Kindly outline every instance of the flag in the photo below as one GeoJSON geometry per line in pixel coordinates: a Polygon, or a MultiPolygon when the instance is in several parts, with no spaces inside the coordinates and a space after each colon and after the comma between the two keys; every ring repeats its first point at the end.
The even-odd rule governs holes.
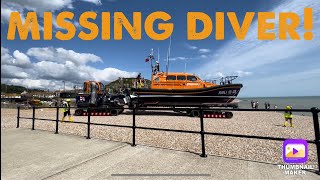
{"type": "Polygon", "coordinates": [[[149,58],[147,58],[146,57],[145,62],[149,62],[149,58]]]}

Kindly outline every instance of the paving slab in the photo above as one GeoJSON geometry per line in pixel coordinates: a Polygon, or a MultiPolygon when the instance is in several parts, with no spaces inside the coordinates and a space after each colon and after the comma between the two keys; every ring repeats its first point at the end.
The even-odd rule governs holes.
{"type": "Polygon", "coordinates": [[[56,134],[47,131],[24,129],[2,129],[1,134],[1,178],[4,179],[320,179],[320,175],[307,171],[305,175],[285,175],[284,170],[280,170],[277,165],[215,156],[209,156],[206,158],[202,158],[198,155],[193,153],[170,150],[139,145],[132,147],[130,144],[97,139],[88,139],[79,136],[60,134],[56,134]]]}

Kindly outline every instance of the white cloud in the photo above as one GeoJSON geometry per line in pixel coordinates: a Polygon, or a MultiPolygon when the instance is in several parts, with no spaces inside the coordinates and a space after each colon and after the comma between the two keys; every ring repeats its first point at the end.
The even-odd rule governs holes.
{"type": "Polygon", "coordinates": [[[10,18],[11,12],[13,12],[13,10],[9,8],[3,8],[1,5],[1,23],[8,23],[10,18]]]}
{"type": "Polygon", "coordinates": [[[88,65],[89,62],[102,62],[101,57],[88,53],[79,53],[72,50],[68,50],[61,48],[46,47],[44,48],[30,48],[26,54],[16,49],[11,56],[9,50],[1,46],[1,82],[9,84],[20,85],[31,88],[57,89],[62,88],[62,81],[66,81],[72,89],[73,84],[80,85],[85,81],[90,80],[94,80],[104,82],[109,82],[117,79],[120,77],[134,77],[138,74],[135,72],[129,72],[109,67],[102,69],[98,69],[88,65]],[[33,62],[29,59],[36,60],[38,61],[33,62]]]}
{"type": "Polygon", "coordinates": [[[18,0],[2,0],[1,3],[1,23],[8,23],[10,18],[11,12],[20,12],[23,21],[24,23],[24,19],[23,14],[28,11],[33,11],[37,12],[39,16],[43,16],[43,12],[50,11],[48,12],[53,12],[59,10],[63,8],[73,8],[72,5],[73,0],[57,0],[53,1],[33,0],[22,0],[24,1],[18,0]]]}
{"type": "MultiPolygon", "coordinates": [[[[1,1],[1,23],[8,23],[12,12],[21,12],[23,11],[23,7],[21,7],[21,6],[14,3],[1,1]]],[[[22,14],[22,13],[20,14],[22,22],[26,21],[25,20],[25,19],[22,14]]]]}
{"type": "Polygon", "coordinates": [[[251,75],[254,73],[251,72],[238,70],[237,72],[236,70],[236,76],[242,77],[251,75]]]}
{"type": "Polygon", "coordinates": [[[205,59],[209,57],[210,56],[204,54],[207,54],[212,51],[210,49],[200,48],[200,49],[196,46],[191,45],[187,43],[185,43],[185,46],[190,50],[198,50],[196,51],[200,54],[199,55],[192,57],[189,58],[185,57],[177,57],[171,58],[169,59],[174,61],[177,60],[185,60],[200,59],[205,59]]]}
{"type": "Polygon", "coordinates": [[[1,47],[1,65],[6,64],[14,63],[13,62],[13,57],[9,54],[9,50],[7,48],[1,47]]]}
{"type": "Polygon", "coordinates": [[[199,53],[203,54],[211,52],[211,50],[209,49],[199,49],[199,53]]]}
{"type": "Polygon", "coordinates": [[[102,5],[102,4],[101,0],[81,0],[83,1],[92,3],[96,5],[102,5]]]}
{"type": "MultiPolygon", "coordinates": [[[[185,60],[189,60],[190,58],[179,56],[181,57],[174,57],[170,58],[170,61],[185,60]]],[[[166,59],[165,61],[167,61],[166,59]]]]}
{"type": "Polygon", "coordinates": [[[19,52],[21,51],[15,50],[13,54],[13,57],[16,59],[13,59],[13,63],[17,65],[15,66],[21,66],[23,67],[28,66],[32,63],[31,62],[29,58],[26,54],[19,52]]]}
{"type": "Polygon", "coordinates": [[[218,72],[216,73],[215,73],[213,77],[216,78],[217,77],[221,77],[219,78],[224,77],[226,76],[221,72],[218,72]]]}
{"type": "MultiPolygon", "coordinates": [[[[55,1],[47,0],[1,0],[1,23],[7,23],[9,20],[11,12],[19,12],[22,14],[27,11],[33,11],[37,12],[39,16],[43,16],[43,12],[53,12],[61,10],[65,8],[72,9],[74,8],[72,4],[76,1],[74,0],[53,0],[55,1]]],[[[82,1],[95,4],[96,5],[100,5],[102,4],[100,0],[82,0],[82,1]]]]}
{"type": "Polygon", "coordinates": [[[15,78],[19,79],[24,78],[28,78],[29,74],[25,72],[22,71],[24,71],[23,68],[17,67],[18,66],[6,65],[1,65],[1,78],[15,78]]]}
{"type": "Polygon", "coordinates": [[[22,0],[24,1],[18,0],[2,0],[1,3],[7,4],[11,3],[11,6],[14,7],[22,7],[25,9],[42,13],[46,11],[54,11],[59,10],[63,8],[72,8],[72,0],[58,0],[52,1],[34,0],[22,0]]]}
{"type": "Polygon", "coordinates": [[[198,48],[198,47],[191,45],[187,43],[185,45],[188,49],[193,50],[199,49],[198,48]]]}
{"type": "Polygon", "coordinates": [[[46,47],[44,48],[31,48],[27,51],[27,55],[31,56],[35,58],[39,61],[43,61],[62,62],[70,61],[78,65],[83,64],[85,64],[89,62],[102,62],[101,58],[93,54],[89,53],[79,53],[75,52],[72,50],[68,50],[61,48],[46,47]]]}
{"type": "Polygon", "coordinates": [[[206,55],[199,55],[201,56],[199,57],[204,59],[209,57],[206,55]]]}
{"type": "MultiPolygon", "coordinates": [[[[301,25],[297,30],[302,38],[305,31],[303,26],[304,10],[305,7],[309,7],[313,8],[313,19],[315,20],[313,26],[314,39],[311,41],[300,40],[300,41],[291,40],[257,41],[257,22],[254,22],[251,26],[245,40],[241,41],[234,39],[215,52],[218,56],[212,56],[213,58],[200,69],[200,68],[194,71],[207,75],[211,73],[220,72],[227,74],[238,73],[235,71],[254,71],[264,66],[265,65],[272,64],[291,59],[293,59],[298,56],[307,55],[318,50],[320,42],[319,40],[320,24],[320,1],[307,0],[303,1],[296,0],[286,1],[281,4],[272,10],[271,11],[276,13],[283,12],[294,12],[298,14],[302,20],[301,25]]],[[[276,30],[278,26],[278,20],[274,20],[275,24],[276,24],[276,30]]]]}
{"type": "Polygon", "coordinates": [[[105,68],[105,69],[98,71],[94,71],[92,75],[94,78],[95,79],[99,81],[105,81],[109,82],[115,80],[117,76],[118,77],[136,77],[137,73],[133,72],[128,72],[113,68],[105,68]]]}
{"type": "Polygon", "coordinates": [[[1,47],[1,65],[8,65],[13,66],[20,67],[24,68],[29,67],[31,66],[31,62],[29,58],[26,54],[22,53],[19,51],[18,50],[14,51],[13,56],[11,56],[9,50],[3,47],[1,47]]]}
{"type": "MultiPolygon", "coordinates": [[[[205,59],[209,57],[208,55],[202,54],[202,55],[191,57],[177,56],[179,57],[172,57],[171,56],[170,61],[179,61],[194,60],[198,60],[205,59]]],[[[167,61],[167,59],[164,59],[164,61],[167,61]]]]}

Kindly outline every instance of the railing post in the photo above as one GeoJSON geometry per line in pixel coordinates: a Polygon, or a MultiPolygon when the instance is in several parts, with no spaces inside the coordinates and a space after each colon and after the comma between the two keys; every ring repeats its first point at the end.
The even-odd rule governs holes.
{"type": "Polygon", "coordinates": [[[201,137],[202,153],[200,156],[203,157],[207,157],[206,153],[205,152],[205,138],[204,129],[203,114],[203,110],[201,106],[200,108],[200,120],[201,132],[200,130],[201,137]]]}
{"type": "Polygon", "coordinates": [[[136,146],[135,141],[135,134],[136,126],[135,119],[136,111],[136,107],[133,107],[133,124],[132,128],[133,132],[132,142],[132,146],[136,146]]]}
{"type": "Polygon", "coordinates": [[[35,128],[35,106],[33,106],[33,110],[32,121],[32,130],[35,130],[34,126],[35,128]]]}
{"type": "Polygon", "coordinates": [[[58,128],[59,116],[59,107],[55,108],[57,109],[56,114],[56,129],[55,134],[58,134],[58,130],[59,126],[58,128]]]}
{"type": "Polygon", "coordinates": [[[319,109],[315,107],[314,107],[310,109],[312,110],[311,111],[313,115],[314,130],[315,134],[315,142],[317,151],[318,167],[318,173],[320,173],[320,136],[319,123],[319,119],[318,112],[319,114],[319,109]]]}
{"type": "Polygon", "coordinates": [[[90,124],[91,124],[90,120],[91,114],[91,110],[89,106],[88,111],[88,116],[87,129],[87,138],[85,139],[90,139],[90,124]]]}
{"type": "Polygon", "coordinates": [[[18,105],[18,109],[16,110],[18,110],[17,115],[17,124],[16,128],[20,128],[19,127],[20,113],[20,107],[18,105]]]}

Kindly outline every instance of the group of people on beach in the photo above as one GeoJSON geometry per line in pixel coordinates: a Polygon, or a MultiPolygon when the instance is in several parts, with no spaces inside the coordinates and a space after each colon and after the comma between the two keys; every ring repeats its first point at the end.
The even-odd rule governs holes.
{"type": "Polygon", "coordinates": [[[265,102],[265,109],[270,109],[270,103],[269,102],[265,102]]]}
{"type": "MultiPolygon", "coordinates": [[[[252,99],[251,104],[252,109],[258,109],[259,107],[259,102],[257,101],[253,101],[252,99]]],[[[265,102],[265,109],[270,109],[271,108],[271,104],[269,102],[265,102]]],[[[277,109],[277,105],[275,103],[274,108],[275,109],[277,109]]]]}
{"type": "Polygon", "coordinates": [[[252,109],[258,109],[259,107],[259,102],[257,101],[251,101],[251,105],[252,109]]]}

